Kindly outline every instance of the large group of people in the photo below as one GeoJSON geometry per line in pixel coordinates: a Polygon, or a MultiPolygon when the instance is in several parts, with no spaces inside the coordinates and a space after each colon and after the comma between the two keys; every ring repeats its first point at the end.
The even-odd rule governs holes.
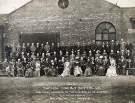
{"type": "Polygon", "coordinates": [[[14,42],[12,45],[8,44],[5,47],[5,59],[2,64],[2,69],[9,75],[7,76],[18,77],[30,77],[51,76],[63,76],[61,77],[70,76],[90,76],[94,75],[105,76],[109,76],[126,75],[126,68],[130,68],[134,66],[133,52],[133,45],[127,41],[126,43],[122,38],[120,41],[115,41],[113,40],[109,42],[104,42],[101,44],[97,43],[94,41],[91,42],[86,45],[85,43],[80,44],[79,41],[76,45],[68,46],[61,46],[60,43],[52,43],[46,42],[45,44],[43,43],[24,43],[15,45],[14,42]]]}

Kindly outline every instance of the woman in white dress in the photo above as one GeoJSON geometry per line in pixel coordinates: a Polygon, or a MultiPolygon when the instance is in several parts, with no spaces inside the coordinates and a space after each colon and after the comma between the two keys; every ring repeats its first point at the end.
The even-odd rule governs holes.
{"type": "Polygon", "coordinates": [[[80,66],[79,67],[79,62],[78,61],[74,64],[76,65],[74,69],[74,76],[76,76],[77,77],[82,75],[82,70],[80,66]]]}
{"type": "Polygon", "coordinates": [[[40,77],[40,61],[38,59],[35,64],[36,68],[35,69],[35,75],[36,77],[40,77]]]}
{"type": "Polygon", "coordinates": [[[107,71],[106,76],[110,77],[117,76],[116,69],[116,62],[114,58],[112,57],[110,57],[110,65],[107,71]]]}
{"type": "Polygon", "coordinates": [[[62,74],[60,75],[63,77],[70,76],[70,70],[71,66],[69,61],[68,58],[64,64],[64,69],[62,74]]]}

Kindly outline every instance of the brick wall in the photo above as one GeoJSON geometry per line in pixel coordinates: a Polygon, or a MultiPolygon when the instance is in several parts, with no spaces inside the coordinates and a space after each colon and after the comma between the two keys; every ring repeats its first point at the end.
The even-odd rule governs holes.
{"type": "Polygon", "coordinates": [[[6,40],[5,34],[6,35],[8,36],[8,29],[7,31],[8,27],[8,15],[0,15],[0,61],[2,61],[4,56],[4,40],[6,40]]]}
{"type": "Polygon", "coordinates": [[[45,33],[56,32],[60,32],[60,42],[65,44],[66,45],[70,43],[73,44],[77,42],[78,41],[82,43],[83,41],[87,43],[89,41],[95,39],[95,32],[96,26],[100,23],[105,21],[110,22],[116,27],[117,33],[117,39],[119,39],[122,35],[122,31],[121,24],[122,26],[121,19],[121,13],[120,8],[109,3],[103,0],[69,0],[69,7],[65,9],[62,9],[58,7],[58,0],[33,0],[33,1],[21,8],[10,14],[9,21],[9,32],[8,41],[11,42],[15,39],[17,43],[18,42],[19,36],[19,34],[24,33],[32,33],[41,32],[45,33]]]}
{"type": "MultiPolygon", "coordinates": [[[[135,29],[132,29],[132,24],[130,20],[131,18],[135,18],[135,8],[126,8],[122,9],[123,11],[123,19],[125,26],[124,25],[125,29],[127,35],[126,36],[128,41],[132,43],[134,47],[135,50],[135,29]]],[[[134,50],[133,49],[133,51],[134,51],[134,50]]],[[[135,52],[134,53],[135,55],[135,52]]]]}

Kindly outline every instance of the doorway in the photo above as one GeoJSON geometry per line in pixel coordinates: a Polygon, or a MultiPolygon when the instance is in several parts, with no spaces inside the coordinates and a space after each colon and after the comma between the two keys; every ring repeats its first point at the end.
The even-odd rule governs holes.
{"type": "Polygon", "coordinates": [[[0,60],[1,62],[4,58],[4,40],[3,36],[4,32],[4,26],[2,25],[0,25],[0,60]]]}
{"type": "Polygon", "coordinates": [[[20,40],[22,44],[23,42],[26,43],[37,43],[37,42],[39,43],[43,43],[46,44],[44,43],[49,42],[50,45],[52,42],[56,44],[56,43],[60,41],[60,33],[58,32],[56,33],[24,33],[20,35],[20,40]]]}

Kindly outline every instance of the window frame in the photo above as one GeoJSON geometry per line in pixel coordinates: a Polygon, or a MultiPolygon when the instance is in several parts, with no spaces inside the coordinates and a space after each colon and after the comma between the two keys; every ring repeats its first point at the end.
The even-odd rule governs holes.
{"type": "Polygon", "coordinates": [[[96,29],[95,29],[95,40],[97,44],[97,42],[101,42],[102,44],[103,42],[110,42],[112,40],[116,41],[116,29],[115,26],[111,22],[106,22],[106,21],[105,22],[101,22],[100,24],[97,25],[96,29]],[[98,40],[97,37],[98,35],[101,35],[101,40],[98,40]],[[104,39],[104,35],[108,35],[108,39],[104,39]],[[110,32],[109,30],[112,29],[114,31],[110,32]],[[107,24],[109,27],[107,27],[107,24]],[[114,35],[111,37],[111,35],[114,35]],[[113,38],[112,38],[113,37],[113,38]]]}

